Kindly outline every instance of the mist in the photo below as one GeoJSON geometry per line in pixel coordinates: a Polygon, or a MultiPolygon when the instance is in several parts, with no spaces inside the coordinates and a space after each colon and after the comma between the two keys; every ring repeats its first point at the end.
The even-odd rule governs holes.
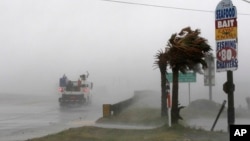
{"type": "MultiPolygon", "coordinates": [[[[117,97],[120,99],[132,97],[135,90],[153,90],[160,91],[160,73],[158,69],[154,69],[153,65],[154,61],[154,56],[159,49],[164,49],[168,40],[172,34],[180,31],[183,27],[190,26],[194,29],[200,29],[203,37],[207,39],[209,43],[215,51],[214,26],[214,13],[210,12],[200,12],[142,6],[107,2],[99,0],[70,1],[66,0],[50,0],[36,1],[28,0],[24,1],[12,0],[2,0],[0,3],[0,64],[1,68],[0,75],[0,93],[16,94],[53,95],[57,95],[59,79],[63,74],[67,75],[69,79],[77,80],[79,76],[87,71],[90,73],[89,80],[93,82],[95,91],[99,97],[103,92],[109,97],[117,97]]],[[[238,10],[239,63],[238,71],[234,71],[234,81],[236,86],[235,97],[235,104],[245,106],[245,99],[248,95],[248,87],[250,83],[248,71],[249,50],[246,45],[249,45],[248,35],[246,31],[249,27],[249,5],[241,1],[233,1],[238,10]]],[[[172,1],[156,0],[158,1],[144,1],[145,3],[192,9],[202,9],[210,11],[214,11],[218,1],[214,0],[201,2],[197,0],[192,0],[188,2],[180,0],[172,1]]],[[[208,99],[208,87],[204,86],[202,75],[197,75],[197,83],[191,83],[191,100],[203,98],[208,99]]],[[[216,73],[216,86],[213,87],[213,100],[220,103],[227,98],[226,94],[222,91],[222,86],[226,79],[226,72],[216,73]]],[[[188,104],[188,84],[184,83],[179,86],[180,102],[183,106],[188,104]]]]}

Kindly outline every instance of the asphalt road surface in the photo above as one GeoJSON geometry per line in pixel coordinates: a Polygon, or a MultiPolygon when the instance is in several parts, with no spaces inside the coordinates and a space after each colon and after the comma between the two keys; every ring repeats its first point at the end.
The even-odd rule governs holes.
{"type": "Polygon", "coordinates": [[[102,116],[102,110],[101,101],[99,101],[99,104],[94,102],[89,106],[85,106],[81,107],[74,106],[61,109],[57,101],[59,96],[55,95],[51,96],[24,95],[12,94],[1,94],[0,97],[0,141],[21,141],[36,137],[44,136],[50,134],[56,133],[69,128],[82,126],[85,125],[93,125],[97,119],[102,116]]]}

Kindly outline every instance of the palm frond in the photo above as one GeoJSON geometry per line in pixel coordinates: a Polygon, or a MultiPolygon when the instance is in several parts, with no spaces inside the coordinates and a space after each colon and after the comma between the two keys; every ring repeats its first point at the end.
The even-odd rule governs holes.
{"type": "Polygon", "coordinates": [[[206,62],[203,60],[206,53],[212,50],[210,46],[205,38],[199,36],[200,32],[201,33],[199,29],[193,30],[189,27],[186,27],[181,30],[178,34],[172,34],[167,45],[168,49],[170,50],[166,53],[169,57],[169,63],[171,67],[177,67],[179,68],[181,72],[186,72],[185,71],[194,69],[197,64],[202,64],[203,68],[207,67],[206,66],[206,62]]]}

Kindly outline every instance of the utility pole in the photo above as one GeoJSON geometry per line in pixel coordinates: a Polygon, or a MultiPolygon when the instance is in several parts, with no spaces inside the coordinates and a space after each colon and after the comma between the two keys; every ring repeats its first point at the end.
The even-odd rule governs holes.
{"type": "Polygon", "coordinates": [[[223,85],[223,89],[226,94],[227,92],[228,102],[228,124],[231,125],[235,123],[235,115],[234,100],[234,94],[235,86],[233,82],[233,72],[231,71],[227,71],[227,80],[223,85]]]}

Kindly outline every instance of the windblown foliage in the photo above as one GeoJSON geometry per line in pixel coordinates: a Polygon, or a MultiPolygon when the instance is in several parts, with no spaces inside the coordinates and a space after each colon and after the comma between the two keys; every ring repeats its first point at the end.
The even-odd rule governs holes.
{"type": "MultiPolygon", "coordinates": [[[[160,69],[161,73],[162,105],[162,112],[165,112],[166,102],[164,99],[166,99],[166,75],[167,67],[169,66],[172,70],[173,74],[172,97],[172,122],[173,124],[177,124],[179,119],[180,119],[180,115],[179,114],[181,107],[177,106],[179,105],[178,98],[178,77],[179,71],[183,73],[193,70],[193,71],[197,71],[198,66],[197,68],[197,66],[201,64],[203,69],[207,67],[207,64],[204,59],[211,49],[207,42],[208,41],[204,38],[199,36],[200,35],[200,31],[201,30],[197,29],[193,31],[190,27],[186,27],[181,30],[178,34],[173,34],[170,38],[167,45],[165,52],[164,53],[161,49],[155,56],[156,60],[154,64],[160,69]]],[[[199,68],[198,71],[200,71],[199,68]]]]}
{"type": "Polygon", "coordinates": [[[193,70],[197,64],[201,64],[203,68],[206,68],[207,66],[206,62],[204,60],[205,55],[211,50],[210,46],[207,44],[207,40],[204,38],[199,36],[200,32],[201,31],[197,29],[193,31],[190,27],[185,27],[187,28],[182,29],[180,33],[172,35],[167,45],[168,51],[166,56],[168,56],[169,64],[171,68],[177,67],[183,73],[184,73],[189,70],[193,70]]]}

